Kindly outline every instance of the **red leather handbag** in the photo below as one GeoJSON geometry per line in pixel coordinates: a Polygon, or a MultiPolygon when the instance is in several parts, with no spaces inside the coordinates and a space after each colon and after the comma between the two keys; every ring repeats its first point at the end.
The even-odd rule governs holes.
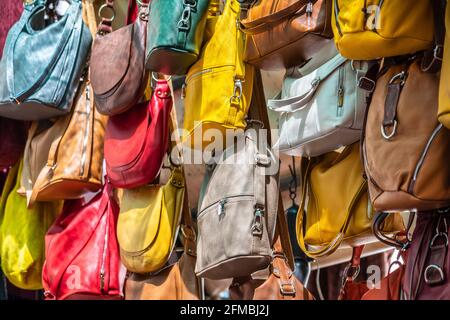
{"type": "Polygon", "coordinates": [[[169,136],[169,124],[171,108],[173,103],[170,88],[166,80],[157,80],[151,100],[137,105],[124,113],[110,117],[107,124],[105,136],[104,152],[107,174],[113,186],[119,188],[133,188],[147,184],[156,178],[160,170],[167,148],[169,136]]]}
{"type": "Polygon", "coordinates": [[[43,267],[43,283],[45,298],[49,300],[98,299],[123,299],[123,286],[126,274],[126,270],[120,262],[120,256],[116,233],[116,225],[119,212],[119,208],[113,197],[113,189],[107,182],[102,191],[86,204],[81,200],[67,201],[61,214],[47,233],[45,238],[46,252],[46,260],[43,267]]]}
{"type": "Polygon", "coordinates": [[[29,123],[27,122],[4,118],[0,118],[0,169],[4,169],[8,168],[13,165],[18,161],[24,150],[25,145],[27,138],[27,134],[29,123]]]}

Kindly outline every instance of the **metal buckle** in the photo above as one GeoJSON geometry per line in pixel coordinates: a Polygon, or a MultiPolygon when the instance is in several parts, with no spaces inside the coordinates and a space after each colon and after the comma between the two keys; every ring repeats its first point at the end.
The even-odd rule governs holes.
{"type": "Polygon", "coordinates": [[[439,61],[442,61],[443,59],[443,53],[444,49],[442,45],[436,45],[433,50],[433,54],[435,59],[439,61]]]}
{"type": "Polygon", "coordinates": [[[359,78],[358,83],[357,82],[358,87],[369,92],[370,93],[374,91],[376,86],[376,82],[373,80],[367,77],[363,76],[364,77],[359,78]]]}
{"type": "Polygon", "coordinates": [[[384,139],[389,140],[395,135],[397,127],[397,120],[394,120],[393,128],[391,133],[390,134],[386,134],[385,130],[385,126],[382,124],[380,128],[381,132],[382,135],[384,139]]]}
{"type": "Polygon", "coordinates": [[[402,71],[396,74],[390,79],[389,84],[391,84],[400,79],[401,80],[400,85],[403,86],[405,84],[406,78],[407,75],[405,71],[402,71]]]}
{"type": "Polygon", "coordinates": [[[289,282],[282,282],[280,279],[280,293],[284,296],[295,296],[296,294],[296,292],[294,284],[293,283],[291,279],[289,282]],[[287,286],[287,287],[285,290],[285,286],[287,286]]]}
{"type": "Polygon", "coordinates": [[[444,273],[440,266],[434,265],[436,264],[430,264],[432,265],[428,265],[424,272],[424,280],[426,284],[431,285],[436,285],[442,283],[445,279],[444,273]],[[431,274],[436,273],[433,271],[437,271],[439,276],[439,278],[437,279],[432,279],[429,277],[433,275],[431,274]]]}

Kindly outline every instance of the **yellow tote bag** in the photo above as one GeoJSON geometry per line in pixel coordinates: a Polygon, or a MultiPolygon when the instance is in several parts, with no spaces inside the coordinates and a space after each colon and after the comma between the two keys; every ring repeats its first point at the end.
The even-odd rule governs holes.
{"type": "MultiPolygon", "coordinates": [[[[187,74],[183,94],[185,107],[183,143],[195,148],[204,148],[209,144],[211,134],[219,133],[225,139],[227,133],[233,134],[233,130],[246,128],[245,118],[250,104],[253,82],[253,67],[244,63],[245,36],[239,28],[238,21],[240,13],[240,5],[237,0],[228,0],[225,6],[224,12],[218,17],[210,17],[205,34],[210,38],[203,47],[199,60],[191,67],[187,74]],[[215,129],[218,131],[208,131],[210,129],[215,129]]],[[[225,140],[221,143],[224,147],[229,140],[225,140]]]]}
{"type": "MultiPolygon", "coordinates": [[[[302,200],[297,217],[296,229],[299,246],[307,255],[314,258],[331,254],[344,242],[349,245],[355,246],[375,241],[375,237],[372,233],[373,211],[369,203],[367,191],[367,184],[362,175],[363,170],[361,164],[359,152],[359,142],[345,148],[341,153],[335,151],[313,159],[314,165],[309,160],[303,179],[302,200]],[[305,215],[305,202],[307,193],[309,197],[307,210],[305,215]]],[[[403,220],[399,214],[392,214],[384,222],[383,231],[387,233],[396,232],[403,230],[403,220]]]]}
{"type": "Polygon", "coordinates": [[[336,46],[342,56],[355,60],[372,60],[384,57],[388,57],[413,53],[431,48],[433,44],[434,33],[433,14],[432,0],[407,1],[403,0],[333,0],[332,25],[336,46]]]}
{"type": "Polygon", "coordinates": [[[10,282],[17,287],[30,290],[42,289],[42,267],[44,262],[45,234],[61,210],[63,202],[55,202],[37,203],[30,209],[27,208],[27,201],[25,197],[17,193],[20,185],[20,180],[23,164],[23,159],[15,167],[11,169],[8,175],[4,190],[2,193],[0,212],[0,255],[1,265],[3,272],[10,282]]]}
{"type": "Polygon", "coordinates": [[[177,236],[182,211],[185,192],[184,176],[181,168],[175,167],[172,171],[168,182],[164,185],[152,185],[131,189],[124,189],[119,191],[120,210],[117,228],[117,235],[120,248],[121,260],[130,272],[145,273],[157,271],[166,263],[173,249],[177,236]]]}
{"type": "MultiPolygon", "coordinates": [[[[442,63],[442,67],[440,76],[439,99],[438,118],[441,123],[450,130],[450,32],[447,31],[445,37],[444,52],[444,57],[442,63]]],[[[445,24],[446,30],[449,30],[450,26],[450,5],[447,4],[445,16],[445,24]]]]}

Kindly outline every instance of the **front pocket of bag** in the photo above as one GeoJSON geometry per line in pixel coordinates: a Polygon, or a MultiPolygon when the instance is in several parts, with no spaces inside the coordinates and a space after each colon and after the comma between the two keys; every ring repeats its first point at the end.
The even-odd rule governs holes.
{"type": "Polygon", "coordinates": [[[236,117],[238,114],[242,114],[246,112],[243,107],[247,105],[243,92],[239,104],[231,104],[231,100],[234,94],[236,70],[234,66],[223,66],[213,68],[200,70],[188,76],[186,82],[185,111],[185,129],[190,129],[187,127],[193,127],[195,122],[213,122],[232,127],[237,122],[236,117]]]}
{"type": "Polygon", "coordinates": [[[241,256],[256,255],[265,255],[270,254],[270,246],[267,228],[266,217],[263,217],[262,236],[253,235],[251,230],[255,222],[254,196],[238,196],[225,198],[209,206],[199,214],[198,218],[199,234],[199,254],[202,267],[206,267],[214,265],[227,259],[241,256]]]}

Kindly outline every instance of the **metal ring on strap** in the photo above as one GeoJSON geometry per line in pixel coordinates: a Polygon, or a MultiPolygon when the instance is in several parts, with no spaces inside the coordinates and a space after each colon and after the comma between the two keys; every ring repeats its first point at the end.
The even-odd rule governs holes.
{"type": "Polygon", "coordinates": [[[392,132],[390,134],[386,134],[385,127],[383,124],[381,125],[380,130],[382,135],[384,139],[389,140],[395,135],[397,128],[397,120],[394,120],[392,132]]]}
{"type": "Polygon", "coordinates": [[[114,21],[116,12],[113,6],[107,3],[105,3],[99,8],[98,12],[98,16],[103,19],[109,22],[110,22],[114,21]],[[112,11],[112,15],[110,18],[104,17],[102,13],[106,8],[110,9],[112,11]]]}

